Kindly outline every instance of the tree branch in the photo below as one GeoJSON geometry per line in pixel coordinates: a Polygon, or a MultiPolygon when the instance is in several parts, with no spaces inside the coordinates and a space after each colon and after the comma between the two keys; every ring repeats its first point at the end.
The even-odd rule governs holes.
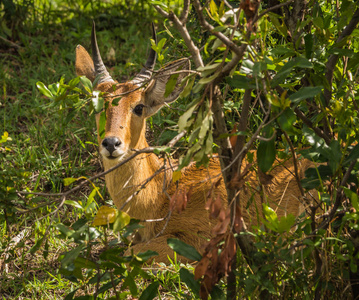
{"type": "Polygon", "coordinates": [[[162,8],[157,5],[154,5],[155,9],[163,16],[167,18],[174,23],[174,25],[179,32],[185,43],[191,54],[195,64],[196,68],[203,66],[203,62],[198,48],[194,43],[186,27],[185,23],[180,20],[173,12],[168,13],[163,10],[162,8]]]}
{"type": "Polygon", "coordinates": [[[193,4],[197,13],[199,20],[200,23],[202,27],[203,28],[209,31],[210,31],[211,34],[215,36],[220,40],[231,50],[238,56],[241,57],[243,56],[243,52],[241,48],[232,41],[226,36],[223,33],[215,31],[213,26],[206,21],[203,15],[203,8],[200,3],[199,0],[193,0],[193,4]]]}
{"type": "MultiPolygon", "coordinates": [[[[325,75],[329,85],[329,89],[325,88],[324,91],[324,96],[326,105],[329,105],[329,103],[332,97],[332,85],[334,69],[336,64],[338,60],[338,55],[336,54],[332,54],[329,58],[326,64],[326,67],[327,71],[325,75]]],[[[337,38],[336,44],[337,44],[350,35],[354,30],[359,22],[359,9],[357,9],[349,23],[342,32],[338,39],[337,38]]],[[[343,46],[339,47],[342,48],[343,46]]]]}

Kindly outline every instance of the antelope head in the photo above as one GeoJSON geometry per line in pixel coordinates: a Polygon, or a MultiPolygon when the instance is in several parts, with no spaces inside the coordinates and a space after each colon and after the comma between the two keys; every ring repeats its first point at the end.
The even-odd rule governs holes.
{"type": "MultiPolygon", "coordinates": [[[[97,78],[98,80],[95,89],[105,93],[106,108],[106,117],[105,136],[101,138],[99,132],[99,113],[96,117],[98,133],[99,151],[104,160],[105,166],[116,164],[130,154],[132,148],[139,149],[148,146],[145,138],[146,122],[146,118],[154,114],[164,105],[172,102],[176,100],[184,87],[181,84],[183,78],[189,74],[186,72],[179,72],[190,69],[190,64],[188,59],[182,59],[174,62],[166,66],[157,72],[153,71],[156,60],[156,53],[152,48],[143,69],[130,81],[123,83],[119,83],[111,77],[102,60],[96,40],[95,24],[93,24],[91,37],[92,51],[92,59],[86,50],[79,44],[76,49],[76,71],[78,76],[85,76],[93,82],[97,78]],[[166,85],[171,76],[177,80],[172,91],[166,92],[166,85]],[[115,98],[118,103],[111,105],[115,98]]],[[[156,42],[156,33],[152,24],[153,38],[156,42]]]]}

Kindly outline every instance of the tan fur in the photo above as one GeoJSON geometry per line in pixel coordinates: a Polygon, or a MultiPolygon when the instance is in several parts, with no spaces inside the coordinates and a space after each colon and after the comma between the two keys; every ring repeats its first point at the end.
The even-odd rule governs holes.
{"type": "MultiPolygon", "coordinates": [[[[209,217],[205,208],[206,196],[213,182],[219,178],[221,171],[218,159],[212,159],[208,168],[198,168],[193,164],[183,170],[178,189],[192,190],[186,209],[181,213],[173,212],[168,223],[164,228],[165,221],[143,223],[144,227],[137,236],[137,243],[131,249],[136,253],[150,249],[158,252],[159,256],[154,260],[168,262],[168,257],[173,258],[173,252],[167,244],[167,238],[178,238],[195,247],[199,252],[205,240],[211,237],[211,228],[216,224],[209,217]]],[[[281,216],[291,213],[297,216],[302,210],[300,192],[294,176],[293,164],[292,160],[276,164],[269,177],[258,179],[256,171],[251,171],[246,177],[240,196],[245,221],[250,224],[257,224],[262,217],[262,203],[267,202],[281,216]],[[250,209],[245,210],[248,204],[250,209]]],[[[133,153],[130,149],[141,149],[148,146],[145,137],[145,119],[155,111],[150,107],[144,108],[143,116],[138,116],[133,113],[133,109],[140,103],[147,105],[145,91],[140,89],[122,97],[117,106],[109,105],[106,112],[107,118],[105,137],[115,136],[121,140],[126,153],[121,159],[127,157],[133,153]]],[[[118,208],[151,176],[162,166],[163,162],[154,154],[141,154],[114,171],[106,175],[106,185],[115,204],[118,208]]],[[[176,187],[172,182],[172,172],[168,169],[166,173],[162,172],[153,178],[124,208],[133,218],[143,220],[164,218],[169,212],[169,197],[176,191],[176,187]]],[[[106,100],[110,102],[113,96],[134,89],[131,83],[117,84],[113,93],[113,83],[106,82],[99,85],[97,89],[103,92],[108,92],[110,97],[106,100]]],[[[91,63],[88,55],[82,51],[77,51],[76,66],[77,73],[92,78],[91,63]]],[[[223,179],[215,193],[219,193],[224,204],[228,201],[223,179]]],[[[111,160],[104,157],[103,162],[106,170],[118,164],[119,160],[111,160]]],[[[301,160],[299,165],[301,177],[311,163],[305,160],[301,160]]],[[[102,139],[99,137],[100,153],[102,139]]],[[[243,168],[248,164],[244,161],[243,168]]]]}

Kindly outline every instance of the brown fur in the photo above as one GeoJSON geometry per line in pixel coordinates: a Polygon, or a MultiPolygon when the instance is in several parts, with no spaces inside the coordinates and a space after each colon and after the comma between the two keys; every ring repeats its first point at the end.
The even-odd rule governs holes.
{"type": "MultiPolygon", "coordinates": [[[[195,247],[199,252],[205,240],[211,237],[211,230],[214,225],[214,221],[210,219],[208,213],[205,209],[206,196],[213,182],[219,178],[221,171],[218,159],[212,159],[208,168],[198,168],[193,164],[183,170],[178,189],[192,190],[186,209],[181,213],[173,212],[166,227],[164,221],[143,223],[145,227],[137,235],[136,243],[132,248],[135,253],[143,252],[149,249],[159,252],[159,256],[154,260],[168,262],[168,257],[173,258],[173,252],[167,244],[167,238],[178,238],[195,247]]],[[[303,209],[300,199],[300,192],[294,176],[293,161],[289,160],[283,163],[277,163],[269,175],[257,179],[257,172],[250,171],[245,180],[240,196],[245,222],[252,224],[257,224],[257,217],[262,219],[262,203],[267,202],[281,216],[290,213],[297,216],[303,209]],[[248,210],[244,209],[250,204],[248,210]]],[[[106,111],[107,119],[105,137],[115,136],[121,140],[125,153],[122,159],[132,154],[132,149],[141,149],[148,146],[145,137],[145,122],[146,118],[156,112],[162,105],[150,106],[146,101],[147,97],[146,90],[140,89],[122,97],[117,106],[110,105],[106,111]],[[143,116],[138,116],[133,113],[134,107],[141,103],[145,105],[143,116]]],[[[151,176],[162,166],[163,162],[154,154],[141,154],[114,171],[106,175],[106,182],[108,190],[116,206],[120,208],[127,199],[151,176]]],[[[125,206],[124,210],[129,213],[131,217],[143,220],[164,218],[169,212],[169,197],[175,192],[176,187],[172,182],[172,172],[168,169],[166,173],[162,172],[156,176],[125,206]]],[[[93,79],[92,67],[93,63],[89,55],[82,50],[77,51],[76,66],[77,73],[93,79]]],[[[113,93],[113,82],[106,82],[99,85],[97,89],[103,92],[108,92],[110,97],[134,88],[133,83],[117,84],[113,93]]],[[[222,179],[216,193],[220,194],[223,204],[227,203],[227,193],[222,179]]],[[[113,160],[103,157],[104,166],[106,170],[118,164],[119,160],[113,160]]],[[[311,164],[308,160],[301,160],[299,165],[300,177],[311,164]]],[[[100,154],[103,150],[101,144],[102,140],[99,136],[100,154]]],[[[248,164],[244,161],[243,168],[248,164]]]]}

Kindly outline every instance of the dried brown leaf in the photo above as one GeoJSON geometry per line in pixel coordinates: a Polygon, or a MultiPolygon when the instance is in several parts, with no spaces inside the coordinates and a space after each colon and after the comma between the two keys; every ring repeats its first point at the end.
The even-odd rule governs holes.
{"type": "Polygon", "coordinates": [[[176,190],[174,194],[172,196],[170,200],[170,204],[169,208],[171,212],[172,211],[175,209],[177,201],[178,190],[176,190]]]}
{"type": "Polygon", "coordinates": [[[170,210],[172,211],[176,210],[179,213],[181,213],[186,207],[188,200],[188,195],[190,195],[189,193],[191,190],[187,193],[185,188],[183,189],[179,189],[175,191],[170,200],[170,210]]]}
{"type": "Polygon", "coordinates": [[[216,200],[211,203],[210,216],[210,217],[214,219],[217,218],[222,208],[222,204],[221,195],[218,193],[216,200]]]}
{"type": "Polygon", "coordinates": [[[258,171],[258,175],[259,181],[262,185],[268,185],[272,184],[273,178],[274,178],[271,174],[267,174],[261,171],[259,167],[258,171]]]}
{"type": "Polygon", "coordinates": [[[243,227],[243,223],[241,210],[239,205],[237,204],[235,208],[234,224],[234,228],[233,229],[235,232],[239,234],[242,231],[243,227]]]}
{"type": "Polygon", "coordinates": [[[244,185],[246,181],[246,178],[252,166],[252,164],[250,163],[245,166],[245,167],[241,172],[240,174],[236,173],[229,183],[229,188],[236,189],[241,189],[244,185]]]}
{"type": "Polygon", "coordinates": [[[186,189],[180,191],[178,196],[176,200],[176,209],[178,213],[181,213],[186,207],[188,199],[187,196],[186,189]]]}
{"type": "Polygon", "coordinates": [[[210,261],[210,259],[206,256],[205,255],[197,265],[194,272],[195,280],[197,280],[203,276],[206,272],[208,268],[210,261]]]}
{"type": "Polygon", "coordinates": [[[203,280],[201,284],[200,291],[200,298],[203,300],[207,300],[208,298],[208,296],[212,288],[212,277],[206,275],[203,280]]]}
{"type": "Polygon", "coordinates": [[[241,4],[240,2],[240,7],[244,12],[249,23],[254,16],[258,8],[259,4],[260,3],[256,0],[242,0],[241,4]]]}
{"type": "Polygon", "coordinates": [[[233,233],[230,233],[227,239],[225,247],[228,249],[228,255],[230,259],[231,263],[236,254],[236,242],[233,233]]]}
{"type": "Polygon", "coordinates": [[[228,208],[226,212],[222,209],[219,215],[218,219],[219,219],[218,223],[214,226],[212,230],[212,234],[215,236],[218,235],[223,234],[228,230],[228,226],[230,222],[230,212],[228,208]]]}
{"type": "Polygon", "coordinates": [[[232,135],[233,133],[233,135],[230,136],[230,142],[232,149],[236,149],[235,148],[237,141],[237,137],[239,136],[235,135],[234,134],[236,133],[237,129],[237,123],[236,123],[233,128],[231,132],[232,135]]]}

